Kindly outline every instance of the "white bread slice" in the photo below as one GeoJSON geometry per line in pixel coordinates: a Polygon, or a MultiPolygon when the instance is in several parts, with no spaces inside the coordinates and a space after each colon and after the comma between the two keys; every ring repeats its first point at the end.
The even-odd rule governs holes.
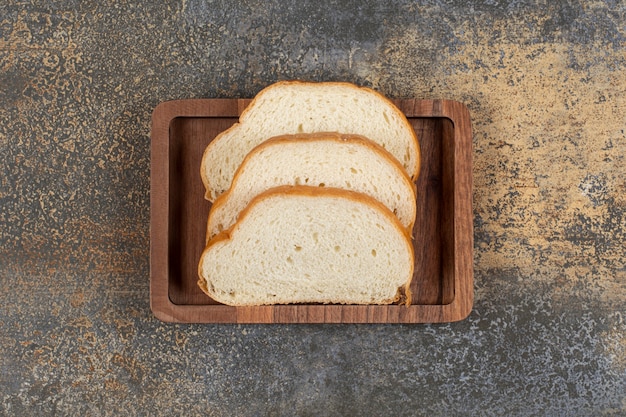
{"type": "Polygon", "coordinates": [[[383,304],[400,301],[404,296],[410,304],[409,285],[413,275],[414,261],[412,243],[406,231],[389,209],[369,196],[341,189],[300,186],[284,186],[269,190],[255,197],[232,228],[219,234],[209,242],[200,259],[198,284],[204,292],[218,302],[229,305],[255,305],[301,303],[383,304]]]}
{"type": "Polygon", "coordinates": [[[420,154],[418,141],[415,133],[404,114],[385,97],[371,89],[359,87],[349,83],[337,82],[314,83],[295,81],[282,81],[274,84],[262,90],[240,116],[239,122],[217,136],[206,148],[202,159],[201,176],[206,189],[206,199],[213,201],[230,187],[234,173],[248,152],[257,145],[271,137],[284,134],[327,132],[332,131],[365,136],[387,149],[403,166],[413,181],[417,178],[420,166],[420,154]]]}
{"type": "Polygon", "coordinates": [[[336,133],[315,133],[277,136],[266,141],[254,148],[246,157],[236,172],[230,189],[217,198],[211,209],[207,224],[207,241],[221,231],[228,228],[234,224],[238,215],[249,203],[253,197],[268,189],[283,185],[299,185],[322,186],[347,189],[366,194],[380,201],[393,212],[408,231],[412,230],[416,213],[416,201],[415,186],[397,160],[380,146],[364,137],[357,135],[343,135],[336,133]]]}

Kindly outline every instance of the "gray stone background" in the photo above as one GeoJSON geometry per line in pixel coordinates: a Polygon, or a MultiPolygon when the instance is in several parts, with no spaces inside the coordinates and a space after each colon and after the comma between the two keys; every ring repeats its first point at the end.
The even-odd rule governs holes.
{"type": "Polygon", "coordinates": [[[193,0],[149,2],[64,0],[45,2],[3,0],[0,5],[0,415],[168,416],[177,415],[229,415],[626,416],[626,167],[626,4],[622,1],[456,1],[225,1],[193,0]],[[250,97],[272,81],[290,79],[345,80],[374,88],[393,98],[446,98],[464,102],[472,113],[474,154],[475,305],[469,318],[459,323],[434,325],[175,325],[158,322],[149,310],[149,141],[151,112],[159,102],[179,98],[250,97]]]}

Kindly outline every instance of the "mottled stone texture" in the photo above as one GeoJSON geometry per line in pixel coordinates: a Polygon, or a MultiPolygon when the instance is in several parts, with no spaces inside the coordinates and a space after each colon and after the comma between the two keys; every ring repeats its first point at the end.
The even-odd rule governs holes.
{"type": "Polygon", "coordinates": [[[0,415],[164,415],[407,415],[626,416],[626,4],[622,1],[349,1],[187,1],[125,2],[64,0],[47,3],[9,0],[0,5],[0,415]],[[159,102],[177,98],[250,97],[269,82],[292,78],[351,81],[374,88],[391,97],[445,98],[463,101],[471,111],[474,129],[475,307],[467,321],[442,325],[298,325],[294,326],[170,325],[154,320],[149,309],[149,125],[152,110],[159,102]]]}

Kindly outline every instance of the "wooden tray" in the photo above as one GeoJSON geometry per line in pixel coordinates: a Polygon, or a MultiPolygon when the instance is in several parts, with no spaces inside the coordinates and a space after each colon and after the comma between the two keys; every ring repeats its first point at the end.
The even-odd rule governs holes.
{"type": "Polygon", "coordinates": [[[201,157],[206,146],[216,135],[236,122],[240,113],[249,103],[250,99],[191,99],[165,102],[156,107],[152,119],[151,166],[151,224],[150,295],[151,309],[156,317],[166,322],[200,323],[436,323],[462,320],[471,312],[473,301],[472,143],[471,124],[468,109],[458,102],[443,100],[394,100],[395,104],[407,115],[419,138],[422,154],[422,168],[417,184],[417,217],[414,230],[415,274],[412,285],[413,301],[412,306],[294,305],[235,307],[219,304],[201,292],[197,285],[197,266],[203,247],[210,203],[203,198],[204,188],[199,173],[201,157]]]}

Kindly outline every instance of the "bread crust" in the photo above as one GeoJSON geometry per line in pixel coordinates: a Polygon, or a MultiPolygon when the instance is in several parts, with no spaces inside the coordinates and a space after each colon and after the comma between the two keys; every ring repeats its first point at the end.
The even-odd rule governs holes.
{"type": "Polygon", "coordinates": [[[410,271],[407,282],[399,289],[394,299],[382,301],[381,304],[388,304],[400,301],[407,306],[411,304],[411,292],[410,287],[414,272],[414,252],[410,234],[400,222],[391,210],[377,200],[367,195],[349,190],[329,187],[319,187],[300,185],[294,186],[281,186],[270,189],[257,195],[241,213],[236,223],[229,228],[219,233],[207,243],[201,255],[198,267],[198,285],[202,291],[210,297],[215,297],[208,284],[202,274],[202,265],[205,254],[217,243],[231,239],[240,223],[244,222],[255,206],[266,199],[284,196],[303,196],[316,198],[322,196],[329,196],[343,198],[373,207],[386,217],[389,221],[401,234],[410,257],[410,271]]]}
{"type": "MultiPolygon", "coordinates": [[[[353,134],[343,134],[336,132],[318,132],[314,133],[306,133],[281,135],[273,137],[263,142],[252,149],[246,156],[238,168],[233,177],[231,188],[219,196],[214,202],[208,216],[206,236],[208,241],[211,235],[209,227],[212,223],[212,219],[217,208],[223,206],[228,199],[245,166],[249,160],[253,158],[255,153],[272,146],[283,143],[288,144],[294,143],[302,140],[323,142],[332,141],[339,143],[350,142],[359,144],[372,150],[378,153],[393,166],[395,167],[398,173],[407,186],[413,191],[413,196],[415,201],[417,190],[416,185],[411,179],[404,168],[396,158],[384,148],[375,142],[361,135],[353,134]]],[[[414,226],[415,218],[415,211],[414,209],[413,220],[406,228],[407,232],[411,234],[414,226]]]]}
{"type": "MultiPolygon", "coordinates": [[[[417,135],[408,120],[405,114],[397,108],[393,102],[382,94],[368,87],[359,86],[352,83],[339,81],[319,82],[314,82],[298,80],[283,80],[270,85],[261,90],[252,100],[248,106],[244,109],[239,117],[240,121],[245,119],[249,111],[254,108],[257,102],[263,98],[264,93],[272,89],[295,85],[310,86],[332,86],[343,87],[367,92],[374,95],[387,104],[403,123],[405,128],[411,133],[416,152],[415,173],[408,173],[412,181],[416,181],[419,176],[421,169],[421,151],[419,141],[417,135]]],[[[201,178],[206,189],[205,198],[213,203],[215,199],[209,191],[212,187],[212,183],[206,172],[206,155],[211,152],[217,142],[224,136],[228,134],[242,123],[238,122],[216,136],[204,150],[201,165],[201,178]]]]}

